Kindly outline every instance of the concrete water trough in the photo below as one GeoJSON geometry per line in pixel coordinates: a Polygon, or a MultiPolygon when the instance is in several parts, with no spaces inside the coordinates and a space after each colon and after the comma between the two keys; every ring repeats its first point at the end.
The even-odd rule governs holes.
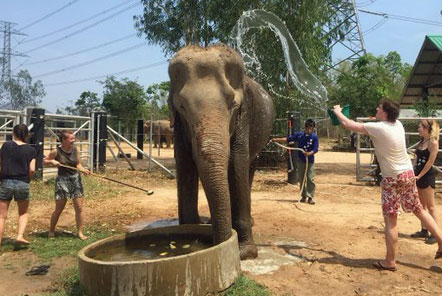
{"type": "MultiPolygon", "coordinates": [[[[212,294],[223,291],[233,284],[240,274],[240,263],[237,234],[233,229],[231,239],[217,245],[212,245],[212,225],[179,225],[159,228],[146,229],[115,236],[94,243],[79,251],[79,265],[80,281],[87,295],[94,296],[156,295],[190,295],[194,296],[212,294]],[[124,257],[111,257],[105,260],[100,257],[106,250],[115,249],[124,249],[130,242],[154,240],[158,237],[166,238],[174,244],[177,237],[183,238],[194,237],[202,241],[210,242],[208,247],[191,253],[164,258],[144,259],[125,261],[124,257]]],[[[175,249],[179,248],[179,246],[170,245],[175,249]]],[[[153,243],[147,243],[147,247],[153,243]]],[[[189,244],[183,246],[188,248],[189,244]]]]}

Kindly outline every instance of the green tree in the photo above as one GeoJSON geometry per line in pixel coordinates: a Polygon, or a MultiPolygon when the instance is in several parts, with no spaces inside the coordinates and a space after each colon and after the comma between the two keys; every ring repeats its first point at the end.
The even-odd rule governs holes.
{"type": "Polygon", "coordinates": [[[34,84],[30,73],[26,70],[20,70],[17,76],[12,78],[3,84],[4,93],[9,93],[9,97],[12,110],[19,110],[23,109],[28,106],[36,106],[41,102],[41,98],[46,95],[42,82],[38,79],[34,84]]]}
{"type": "MultiPolygon", "coordinates": [[[[185,45],[193,44],[204,46],[218,42],[229,43],[231,31],[244,10],[255,9],[264,9],[274,13],[285,22],[294,39],[299,47],[304,59],[314,73],[325,79],[324,66],[329,63],[331,55],[330,45],[338,39],[342,38],[342,33],[336,30],[329,32],[323,30],[326,25],[333,26],[341,23],[345,25],[347,20],[343,18],[343,14],[337,14],[332,9],[331,4],[340,5],[341,10],[347,10],[352,8],[347,0],[279,0],[273,1],[255,0],[142,0],[144,7],[144,14],[134,17],[135,25],[140,35],[144,34],[149,42],[160,46],[167,55],[171,55],[185,45]]],[[[279,41],[270,29],[264,30],[256,29],[250,31],[245,37],[245,43],[256,48],[256,52],[261,62],[262,69],[265,75],[260,75],[252,70],[251,75],[273,94],[278,116],[285,116],[285,111],[303,105],[307,107],[314,108],[310,102],[297,92],[287,79],[287,69],[279,41]]]]}
{"type": "Polygon", "coordinates": [[[426,98],[422,98],[420,101],[416,102],[415,106],[414,107],[417,113],[420,117],[434,117],[438,116],[437,107],[438,99],[434,97],[428,97],[426,98]]]}
{"type": "Polygon", "coordinates": [[[102,105],[99,98],[97,93],[89,91],[86,91],[81,93],[80,97],[74,104],[74,106],[69,106],[65,109],[68,114],[83,116],[90,116],[90,113],[95,109],[99,109],[102,105]]]}
{"type": "Polygon", "coordinates": [[[144,14],[141,16],[134,16],[135,26],[138,30],[140,34],[145,33],[148,40],[153,44],[160,45],[166,54],[172,54],[182,47],[189,44],[200,44],[206,46],[216,38],[213,26],[209,17],[210,6],[212,1],[208,0],[142,0],[144,7],[144,14]]]}
{"type": "Polygon", "coordinates": [[[115,77],[107,77],[105,81],[101,82],[104,88],[103,99],[102,105],[113,118],[111,118],[111,122],[115,120],[120,120],[123,128],[131,128],[135,126],[137,120],[142,118],[146,111],[147,106],[146,103],[146,96],[144,88],[137,82],[125,78],[120,81],[116,80],[115,77]]]}
{"type": "Polygon", "coordinates": [[[330,85],[330,104],[351,104],[351,117],[364,117],[374,115],[377,106],[382,98],[388,97],[395,100],[399,99],[399,97],[410,72],[411,66],[407,64],[403,64],[399,54],[395,52],[391,52],[386,56],[375,57],[372,53],[358,59],[352,63],[342,63],[339,72],[336,76],[336,82],[330,85]]]}
{"type": "Polygon", "coordinates": [[[149,104],[149,110],[145,117],[150,118],[151,113],[155,117],[166,118],[168,117],[169,111],[167,101],[170,88],[170,82],[168,81],[159,83],[155,83],[149,86],[146,91],[147,100],[149,104]]]}

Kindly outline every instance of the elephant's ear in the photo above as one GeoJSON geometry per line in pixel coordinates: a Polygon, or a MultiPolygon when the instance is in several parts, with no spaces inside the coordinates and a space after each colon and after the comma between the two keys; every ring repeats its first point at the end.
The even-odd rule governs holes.
{"type": "Polygon", "coordinates": [[[169,111],[169,115],[170,127],[173,128],[174,126],[175,118],[176,114],[176,110],[173,104],[173,94],[174,90],[172,85],[171,88],[169,92],[168,103],[169,111]]]}

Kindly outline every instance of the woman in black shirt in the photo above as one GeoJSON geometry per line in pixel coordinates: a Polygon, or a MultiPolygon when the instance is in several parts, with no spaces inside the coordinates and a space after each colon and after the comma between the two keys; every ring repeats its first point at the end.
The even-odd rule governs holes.
{"type": "MultiPolygon", "coordinates": [[[[434,194],[435,192],[436,176],[436,172],[433,168],[439,149],[439,133],[440,129],[437,121],[432,119],[422,119],[419,124],[418,129],[421,140],[415,151],[416,157],[414,167],[416,179],[416,183],[418,190],[419,198],[424,209],[429,212],[436,222],[437,224],[439,221],[439,214],[437,210],[434,194]]],[[[433,244],[438,243],[433,235],[429,235],[429,234],[422,224],[422,230],[410,235],[415,238],[424,237],[427,244],[433,244]]]]}
{"type": "Polygon", "coordinates": [[[29,244],[29,242],[23,237],[28,219],[28,215],[27,211],[29,206],[29,183],[35,172],[35,162],[36,150],[25,142],[29,132],[27,126],[22,123],[13,127],[13,141],[8,141],[3,144],[0,150],[1,174],[0,197],[0,245],[3,234],[5,222],[7,217],[8,208],[12,198],[17,202],[19,218],[18,221],[18,232],[16,242],[20,244],[29,244]]]}

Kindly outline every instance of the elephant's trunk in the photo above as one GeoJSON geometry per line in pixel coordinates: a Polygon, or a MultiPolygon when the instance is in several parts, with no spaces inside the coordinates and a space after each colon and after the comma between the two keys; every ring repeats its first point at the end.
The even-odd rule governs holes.
{"type": "Polygon", "coordinates": [[[214,243],[218,243],[227,240],[231,235],[232,222],[228,180],[229,146],[229,137],[228,120],[223,124],[218,121],[212,121],[216,123],[211,126],[207,125],[207,119],[204,125],[194,125],[193,150],[197,164],[200,178],[206,194],[210,209],[212,225],[214,233],[214,243]]]}

